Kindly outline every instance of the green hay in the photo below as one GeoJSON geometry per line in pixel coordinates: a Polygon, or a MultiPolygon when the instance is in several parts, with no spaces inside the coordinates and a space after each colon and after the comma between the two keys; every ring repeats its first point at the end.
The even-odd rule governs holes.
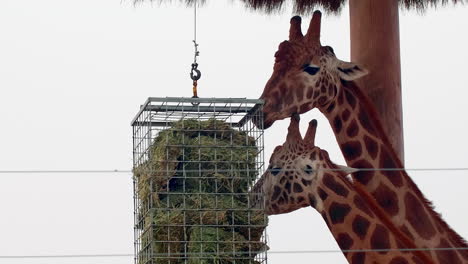
{"type": "Polygon", "coordinates": [[[175,122],[171,128],[159,132],[149,151],[149,160],[133,170],[140,203],[137,228],[144,230],[140,239],[141,247],[139,264],[150,263],[164,264],[181,263],[185,260],[192,264],[231,263],[256,263],[254,259],[256,252],[266,249],[266,245],[260,240],[268,219],[262,210],[249,209],[248,198],[248,190],[257,177],[255,160],[258,153],[254,138],[250,137],[244,132],[231,129],[227,123],[213,119],[202,121],[188,119],[175,122]],[[238,252],[230,254],[224,252],[238,252]],[[254,252],[250,256],[247,252],[254,252]]]}
{"type": "Polygon", "coordinates": [[[253,260],[254,255],[249,256],[249,246],[251,251],[257,251],[252,247],[255,247],[257,243],[247,241],[243,236],[234,231],[230,232],[218,228],[202,227],[192,228],[190,235],[191,239],[188,245],[188,248],[190,256],[188,263],[191,264],[220,264],[241,263],[255,263],[253,260]]]}

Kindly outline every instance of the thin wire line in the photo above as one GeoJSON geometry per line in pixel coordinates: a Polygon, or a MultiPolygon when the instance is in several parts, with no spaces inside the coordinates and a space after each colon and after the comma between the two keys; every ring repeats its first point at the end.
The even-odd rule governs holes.
{"type": "MultiPolygon", "coordinates": [[[[419,248],[385,249],[365,249],[343,250],[297,250],[275,251],[267,251],[266,254],[318,254],[337,253],[376,252],[382,252],[403,251],[407,252],[418,251],[441,251],[464,250],[468,250],[468,247],[462,247],[458,248],[419,248]]],[[[0,255],[0,259],[11,259],[52,258],[90,258],[113,257],[134,257],[134,254],[78,254],[68,255],[64,254],[62,255],[0,255]]],[[[192,256],[212,254],[210,253],[212,252],[206,253],[191,252],[193,253],[184,253],[158,254],[150,254],[147,256],[156,256],[175,257],[179,255],[187,256],[194,255],[192,256]]],[[[258,254],[265,253],[265,251],[250,251],[242,252],[239,251],[235,252],[222,252],[215,255],[236,255],[244,253],[258,254]]]]}
{"type": "Polygon", "coordinates": [[[133,257],[136,255],[132,254],[88,254],[90,255],[84,254],[79,254],[75,255],[10,255],[0,256],[0,259],[23,259],[44,258],[92,258],[111,257],[133,257]]]}
{"type": "Polygon", "coordinates": [[[270,253],[277,254],[300,254],[321,253],[338,253],[342,252],[346,253],[361,252],[381,252],[402,251],[408,252],[417,251],[442,251],[463,250],[468,250],[468,247],[462,247],[458,248],[406,248],[398,249],[400,248],[392,249],[366,249],[358,250],[360,249],[350,250],[313,250],[307,251],[309,250],[299,251],[276,251],[268,252],[270,255],[270,253]]]}
{"type": "Polygon", "coordinates": [[[194,5],[194,41],[196,44],[197,36],[197,2],[199,1],[195,0],[194,5]]]}
{"type": "Polygon", "coordinates": [[[49,173],[123,173],[127,174],[128,173],[132,173],[132,170],[120,170],[114,169],[116,170],[0,170],[0,174],[28,174],[49,173]]]}
{"type": "MultiPolygon", "coordinates": [[[[41,173],[123,173],[125,174],[134,172],[131,170],[116,169],[102,170],[94,170],[88,169],[90,170],[0,170],[0,174],[18,174],[41,173]]],[[[356,170],[360,171],[468,171],[468,168],[459,167],[457,168],[362,168],[356,170]]],[[[318,169],[324,171],[348,171],[343,169],[318,169]]],[[[197,172],[200,170],[184,170],[187,172],[197,172]]],[[[172,171],[158,170],[157,172],[174,172],[172,171]]],[[[291,172],[296,171],[303,171],[299,169],[297,170],[286,170],[291,172]]],[[[235,170],[238,171],[247,171],[247,170],[235,170]]],[[[272,168],[268,171],[274,171],[272,168]]],[[[208,172],[214,170],[205,170],[208,172]]],[[[223,171],[218,169],[217,172],[223,171]]],[[[230,171],[229,169],[225,171],[230,171]]],[[[248,170],[249,172],[253,170],[248,170]]]]}

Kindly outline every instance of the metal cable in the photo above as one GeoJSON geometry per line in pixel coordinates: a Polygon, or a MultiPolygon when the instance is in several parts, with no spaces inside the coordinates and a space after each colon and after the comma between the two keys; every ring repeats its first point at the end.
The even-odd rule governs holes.
{"type": "MultiPolygon", "coordinates": [[[[197,6],[198,2],[199,1],[195,0],[194,5],[194,37],[193,41],[194,45],[194,61],[191,66],[191,69],[190,76],[193,82],[192,93],[193,91],[193,97],[191,98],[198,98],[198,85],[197,81],[200,79],[201,75],[201,71],[198,69],[197,56],[199,56],[198,45],[196,38],[197,36],[197,6]]],[[[192,104],[193,106],[197,106],[200,104],[197,102],[193,102],[192,104]]]]}
{"type": "Polygon", "coordinates": [[[82,173],[126,173],[124,174],[132,173],[132,170],[120,170],[114,169],[116,170],[0,170],[0,174],[30,174],[51,173],[61,173],[65,174],[82,173]]]}
{"type": "Polygon", "coordinates": [[[32,259],[37,258],[35,259],[42,258],[92,258],[113,257],[133,257],[136,255],[132,254],[77,254],[75,255],[6,255],[0,256],[0,259],[32,259]]]}
{"type": "MultiPolygon", "coordinates": [[[[199,1],[195,0],[194,5],[194,41],[196,44],[197,36],[197,2],[199,1]]],[[[194,63],[196,63],[196,56],[195,54],[194,63]]]]}
{"type": "MultiPolygon", "coordinates": [[[[366,249],[344,250],[297,250],[275,251],[267,251],[268,254],[317,254],[338,253],[375,252],[382,252],[403,251],[407,252],[418,251],[435,251],[468,250],[468,247],[461,247],[459,248],[413,248],[391,249],[366,249]]],[[[0,255],[0,259],[21,259],[44,258],[91,258],[114,257],[134,257],[134,254],[78,254],[68,255],[64,254],[62,255],[0,255]]],[[[176,257],[179,255],[187,256],[191,256],[203,255],[204,253],[193,252],[191,253],[184,253],[176,254],[178,253],[164,254],[151,254],[148,256],[156,256],[165,257],[169,256],[176,257]]],[[[265,253],[265,251],[253,252],[255,251],[246,252],[242,252],[239,251],[235,252],[222,252],[216,255],[229,255],[246,253],[257,254],[265,253]]]]}
{"type": "MultiPolygon", "coordinates": [[[[0,170],[0,174],[23,174],[46,173],[65,173],[63,174],[72,173],[126,173],[132,173],[132,170],[115,169],[101,170],[94,170],[88,169],[90,170],[0,170]]],[[[468,168],[460,167],[456,167],[454,168],[364,168],[356,169],[359,171],[468,171],[468,168]]],[[[318,169],[324,171],[347,171],[342,169],[318,169]]],[[[197,172],[200,170],[184,170],[187,172],[197,172]]],[[[157,172],[174,172],[172,171],[158,170],[157,172]]],[[[290,172],[299,171],[303,171],[298,169],[299,170],[286,170],[290,172]]],[[[237,170],[240,171],[253,171],[251,170],[237,170]]],[[[221,172],[225,170],[218,170],[216,171],[221,172]]],[[[271,172],[276,170],[270,169],[271,172]]],[[[210,171],[209,169],[205,171],[210,171]]],[[[194,178],[199,178],[198,176],[194,178]]]]}

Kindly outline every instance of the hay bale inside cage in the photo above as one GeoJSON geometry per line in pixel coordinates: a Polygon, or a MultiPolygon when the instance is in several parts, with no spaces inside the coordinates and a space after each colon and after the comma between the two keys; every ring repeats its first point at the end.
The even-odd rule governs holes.
{"type": "Polygon", "coordinates": [[[135,228],[135,264],[155,263],[159,264],[180,263],[200,264],[223,263],[266,263],[266,247],[264,235],[267,220],[259,201],[252,201],[251,189],[263,168],[263,131],[255,127],[251,122],[251,118],[261,118],[261,102],[256,100],[234,99],[150,98],[141,108],[133,122],[134,158],[135,228]]]}

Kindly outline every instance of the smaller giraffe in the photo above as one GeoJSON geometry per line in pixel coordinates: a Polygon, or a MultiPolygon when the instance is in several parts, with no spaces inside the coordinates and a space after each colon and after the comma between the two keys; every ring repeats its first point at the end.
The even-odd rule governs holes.
{"type": "Polygon", "coordinates": [[[306,136],[302,139],[299,129],[299,115],[292,115],[286,142],[281,146],[276,147],[270,159],[270,165],[255,188],[262,188],[265,196],[265,207],[267,214],[284,214],[308,206],[314,207],[322,216],[348,261],[352,263],[409,263],[433,263],[423,251],[402,251],[397,249],[417,248],[413,242],[393,225],[383,212],[366,192],[358,186],[353,185],[351,178],[346,178],[354,169],[334,164],[330,159],[327,152],[314,145],[316,128],[317,124],[316,120],[311,121],[306,136]]]}

